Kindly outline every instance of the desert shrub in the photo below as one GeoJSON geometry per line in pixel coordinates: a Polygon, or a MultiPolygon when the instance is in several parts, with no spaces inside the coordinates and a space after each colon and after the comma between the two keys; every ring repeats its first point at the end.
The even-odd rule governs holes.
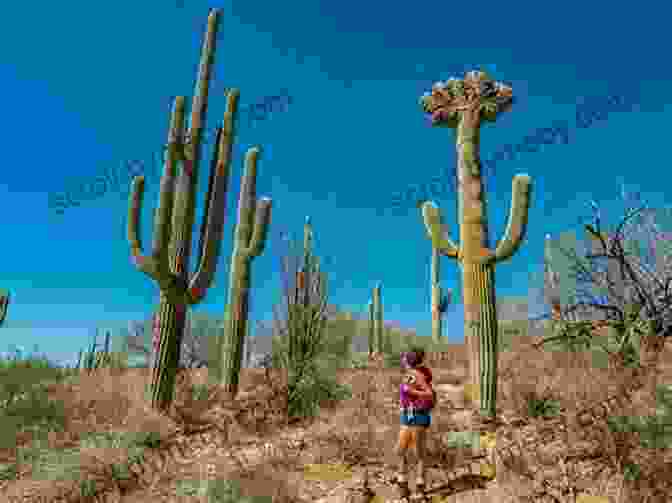
{"type": "Polygon", "coordinates": [[[366,369],[368,366],[368,353],[354,353],[351,358],[348,368],[355,369],[366,369]]]}
{"type": "Polygon", "coordinates": [[[560,411],[560,405],[559,401],[548,397],[538,397],[531,393],[527,398],[527,412],[528,416],[536,418],[539,417],[548,418],[553,417],[558,415],[560,411]]]}
{"type": "Polygon", "coordinates": [[[288,412],[290,417],[297,418],[313,417],[317,415],[320,409],[320,405],[329,402],[339,401],[351,398],[352,392],[349,386],[343,385],[337,382],[334,372],[320,372],[320,365],[311,365],[310,369],[304,373],[301,379],[295,381],[294,386],[290,389],[288,397],[288,412]]]}
{"type": "Polygon", "coordinates": [[[65,423],[66,412],[62,403],[50,400],[48,394],[48,388],[53,382],[62,380],[63,376],[59,369],[50,367],[44,360],[16,361],[6,362],[0,368],[0,438],[0,448],[10,448],[15,445],[17,436],[20,431],[32,428],[43,429],[47,431],[63,427],[65,423]]]}

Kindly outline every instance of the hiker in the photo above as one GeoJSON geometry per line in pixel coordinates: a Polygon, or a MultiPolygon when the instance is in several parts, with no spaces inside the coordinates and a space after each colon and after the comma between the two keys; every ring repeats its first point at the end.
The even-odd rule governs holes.
{"type": "Polygon", "coordinates": [[[408,450],[411,445],[415,444],[418,460],[418,476],[416,480],[416,491],[424,494],[425,484],[425,443],[427,431],[431,423],[431,411],[434,407],[436,399],[432,386],[432,374],[429,368],[422,365],[425,355],[424,349],[415,348],[408,352],[402,353],[401,358],[401,364],[406,373],[400,388],[400,433],[396,453],[399,458],[398,474],[396,480],[402,500],[410,495],[407,477],[407,462],[408,450]]]}

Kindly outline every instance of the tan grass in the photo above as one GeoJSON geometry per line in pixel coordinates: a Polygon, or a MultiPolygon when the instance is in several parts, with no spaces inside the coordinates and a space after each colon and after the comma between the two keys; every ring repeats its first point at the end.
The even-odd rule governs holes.
{"type": "MultiPolygon", "coordinates": [[[[274,501],[341,501],[367,467],[373,490],[386,499],[394,462],[393,448],[398,432],[397,399],[400,371],[379,366],[367,369],[338,371],[337,380],[352,387],[352,398],[339,403],[324,403],[318,417],[289,424],[284,416],[283,375],[278,371],[243,369],[238,399],[230,402],[208,378],[207,370],[182,372],[177,382],[175,403],[167,415],[159,415],[145,406],[144,387],[148,374],[147,370],[100,371],[49,387],[49,396],[66,406],[66,426],[42,436],[44,452],[65,452],[76,449],[81,476],[91,482],[92,494],[107,494],[119,501],[195,501],[185,497],[184,480],[203,487],[217,480],[235,480],[245,495],[274,495],[274,501]],[[146,446],[125,477],[116,467],[123,466],[129,450],[111,445],[88,445],[85,441],[91,434],[104,432],[130,436],[152,432],[158,443],[146,446]],[[305,475],[309,467],[324,466],[325,479],[305,475]],[[353,475],[333,477],[338,465],[353,475]],[[194,399],[193,387],[205,388],[205,393],[194,399]]],[[[531,338],[521,337],[513,341],[510,350],[500,353],[498,403],[502,424],[498,426],[494,450],[497,469],[496,480],[484,480],[469,474],[456,478],[455,471],[480,454],[477,448],[447,446],[448,433],[473,429],[473,405],[457,396],[440,396],[427,445],[434,501],[458,502],[477,501],[578,501],[600,496],[617,503],[664,501],[665,494],[672,494],[672,457],[668,449],[642,448],[637,434],[613,432],[603,415],[648,416],[655,412],[655,385],[672,383],[672,352],[667,344],[654,369],[643,375],[623,367],[595,368],[590,354],[547,353],[533,347],[531,338]],[[529,400],[557,400],[560,414],[546,418],[529,416],[529,400]],[[633,462],[642,468],[638,480],[628,480],[624,473],[633,462]]],[[[27,462],[17,467],[16,478],[0,482],[0,501],[94,501],[94,495],[83,497],[81,480],[52,480],[27,462]]],[[[454,353],[432,360],[436,386],[458,391],[466,382],[466,350],[455,344],[454,353]]],[[[36,432],[19,432],[16,447],[0,450],[0,463],[10,464],[40,438],[36,432]]]]}

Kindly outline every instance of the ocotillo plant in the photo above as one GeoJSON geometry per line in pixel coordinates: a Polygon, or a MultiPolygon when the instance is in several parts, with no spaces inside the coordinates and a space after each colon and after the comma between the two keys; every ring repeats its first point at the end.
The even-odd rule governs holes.
{"type": "Polygon", "coordinates": [[[431,277],[430,276],[431,298],[432,328],[432,339],[434,343],[438,343],[442,342],[442,315],[445,313],[450,302],[452,291],[449,289],[446,295],[442,295],[442,289],[439,282],[439,253],[438,249],[432,246],[431,277]]]}
{"type": "Polygon", "coordinates": [[[10,300],[10,296],[9,292],[0,294],[0,325],[2,325],[6,318],[9,304],[10,300]]]}
{"type": "Polygon", "coordinates": [[[457,166],[459,186],[459,204],[460,242],[459,246],[452,242],[442,221],[440,210],[433,202],[425,202],[422,207],[424,223],[433,245],[444,255],[457,259],[462,268],[465,327],[465,339],[470,347],[472,384],[479,383],[481,416],[489,417],[495,416],[497,380],[497,322],[494,265],[512,256],[520,246],[526,230],[531,182],[528,175],[516,175],[513,179],[513,194],[510,214],[504,236],[494,251],[488,248],[488,235],[487,216],[479,156],[479,136],[481,121],[492,121],[512,104],[512,88],[490,79],[484,72],[474,71],[466,74],[463,80],[451,79],[446,82],[435,84],[431,93],[427,93],[419,100],[423,111],[430,114],[432,125],[454,128],[456,133],[457,166]]]}
{"type": "Polygon", "coordinates": [[[249,149],[246,154],[244,175],[242,179],[238,208],[238,216],[234,237],[234,246],[231,258],[229,285],[228,311],[220,347],[220,381],[224,392],[233,399],[238,392],[239,375],[242,361],[242,352],[244,340],[247,333],[247,326],[251,277],[251,261],[263,252],[266,242],[271,213],[271,199],[267,198],[256,199],[256,177],[259,148],[249,149]]]}
{"type": "Polygon", "coordinates": [[[209,85],[214,59],[220,11],[213,9],[209,15],[192,105],[188,131],[184,132],[185,99],[182,95],[175,98],[170,122],[164,167],[160,185],[159,206],[155,216],[153,245],[151,255],[143,255],[138,226],[144,186],[144,177],[137,177],[133,180],[128,213],[128,238],[135,267],[157,282],[160,292],[159,310],[155,315],[154,333],[155,349],[150,386],[151,406],[158,410],[166,410],[172,401],[176,374],[180,358],[180,350],[185,324],[187,307],[201,302],[213,280],[220,251],[231,150],[234,136],[234,117],[237,108],[238,90],[228,92],[227,107],[222,126],[217,129],[215,150],[212,161],[201,231],[196,272],[188,278],[198,174],[209,85]]]}

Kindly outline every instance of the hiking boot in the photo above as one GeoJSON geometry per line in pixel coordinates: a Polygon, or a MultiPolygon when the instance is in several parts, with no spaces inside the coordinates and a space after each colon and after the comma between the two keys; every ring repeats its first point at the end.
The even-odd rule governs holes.
{"type": "Polygon", "coordinates": [[[427,500],[426,493],[427,488],[426,485],[426,480],[418,478],[415,483],[415,496],[414,500],[416,501],[423,502],[427,500]]]}
{"type": "Polygon", "coordinates": [[[416,492],[419,493],[424,494],[426,490],[426,483],[424,479],[417,479],[415,484],[416,488],[416,492]]]}
{"type": "Polygon", "coordinates": [[[410,495],[410,491],[408,481],[404,479],[397,476],[393,482],[398,488],[399,500],[397,500],[401,503],[405,503],[409,502],[410,495]]]}

